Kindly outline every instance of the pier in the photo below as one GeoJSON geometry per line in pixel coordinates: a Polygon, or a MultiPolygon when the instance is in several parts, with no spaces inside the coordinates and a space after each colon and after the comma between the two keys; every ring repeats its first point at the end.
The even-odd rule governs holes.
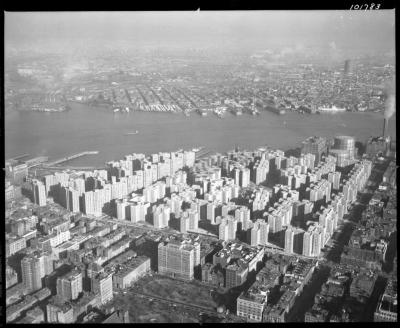
{"type": "Polygon", "coordinates": [[[64,170],[85,171],[90,171],[106,169],[105,167],[86,166],[46,166],[40,169],[39,167],[38,170],[47,170],[51,171],[53,170],[57,171],[64,170]]]}
{"type": "Polygon", "coordinates": [[[53,166],[78,158],[84,156],[88,155],[97,154],[100,152],[98,151],[84,151],[70,156],[64,157],[55,161],[47,163],[46,166],[50,167],[53,166]]]}
{"type": "Polygon", "coordinates": [[[203,148],[203,149],[198,152],[196,152],[195,156],[196,160],[207,156],[211,154],[212,152],[213,151],[208,151],[208,150],[203,148]]]}
{"type": "Polygon", "coordinates": [[[11,160],[19,160],[26,157],[30,156],[30,154],[22,154],[24,155],[19,155],[19,156],[8,159],[8,161],[11,160]]]}

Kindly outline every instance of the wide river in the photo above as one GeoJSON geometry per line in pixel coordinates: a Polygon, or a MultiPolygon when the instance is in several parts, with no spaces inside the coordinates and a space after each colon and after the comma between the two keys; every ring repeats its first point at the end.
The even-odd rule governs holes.
{"type": "MultiPolygon", "coordinates": [[[[224,152],[234,148],[236,143],[242,148],[253,149],[265,145],[284,150],[298,147],[305,138],[312,135],[331,137],[339,134],[355,136],[357,140],[365,142],[369,136],[382,134],[383,115],[379,113],[350,113],[311,115],[302,115],[292,112],[280,116],[264,110],[258,117],[246,113],[237,117],[227,112],[223,120],[210,113],[206,118],[194,113],[189,117],[179,114],[139,112],[121,113],[115,114],[103,108],[97,109],[73,103],[71,111],[59,113],[47,113],[6,111],[5,116],[5,159],[12,158],[26,153],[32,156],[48,156],[51,160],[88,150],[99,150],[99,155],[89,155],[73,160],[67,164],[79,166],[89,165],[102,166],[106,161],[122,159],[124,155],[136,152],[149,154],[161,151],[173,151],[181,148],[186,149],[203,146],[210,150],[224,152]],[[135,135],[124,135],[124,133],[136,131],[140,132],[135,135]]],[[[396,132],[396,120],[393,116],[389,122],[388,132],[395,140],[396,132]]]]}

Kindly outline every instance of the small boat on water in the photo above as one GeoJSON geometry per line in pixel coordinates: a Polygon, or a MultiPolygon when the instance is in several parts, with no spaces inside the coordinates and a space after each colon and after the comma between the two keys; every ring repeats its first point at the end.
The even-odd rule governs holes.
{"type": "Polygon", "coordinates": [[[123,134],[125,135],[135,135],[139,133],[137,130],[133,132],[130,132],[123,134]]]}

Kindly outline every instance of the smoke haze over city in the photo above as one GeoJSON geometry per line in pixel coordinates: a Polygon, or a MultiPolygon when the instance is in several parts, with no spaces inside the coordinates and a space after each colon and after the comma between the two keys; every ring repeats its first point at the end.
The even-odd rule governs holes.
{"type": "Polygon", "coordinates": [[[299,52],[309,45],[328,49],[331,53],[356,50],[360,52],[371,51],[394,51],[394,10],[366,11],[349,11],[247,11],[229,12],[225,11],[205,12],[89,12],[5,13],[5,38],[10,44],[21,45],[27,43],[62,44],[74,47],[81,45],[80,41],[104,42],[125,41],[135,42],[137,45],[146,44],[165,46],[223,46],[229,44],[234,45],[239,49],[243,46],[261,50],[276,46],[285,46],[285,52],[299,52]]]}

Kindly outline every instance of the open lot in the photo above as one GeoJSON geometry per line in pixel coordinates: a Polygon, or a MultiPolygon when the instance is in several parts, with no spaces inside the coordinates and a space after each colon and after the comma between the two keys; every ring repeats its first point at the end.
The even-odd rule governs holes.
{"type": "Polygon", "coordinates": [[[155,274],[142,277],[133,287],[122,293],[115,294],[113,301],[107,306],[129,310],[131,322],[141,323],[160,322],[199,322],[204,321],[204,316],[213,322],[220,322],[221,318],[217,317],[216,308],[218,305],[215,301],[217,294],[216,292],[211,292],[212,288],[195,281],[188,282],[176,280],[155,274]]]}
{"type": "Polygon", "coordinates": [[[148,298],[130,292],[128,293],[115,295],[113,301],[107,306],[114,306],[115,308],[128,310],[130,315],[130,321],[133,323],[168,323],[179,322],[196,323],[200,321],[196,319],[196,314],[183,311],[178,307],[174,307],[169,304],[148,299],[148,298]]]}
{"type": "Polygon", "coordinates": [[[153,280],[141,285],[141,288],[143,293],[156,296],[174,301],[201,306],[213,310],[215,309],[217,305],[214,301],[210,294],[211,287],[203,285],[195,281],[189,282],[181,281],[159,276],[155,276],[153,280]]]}

